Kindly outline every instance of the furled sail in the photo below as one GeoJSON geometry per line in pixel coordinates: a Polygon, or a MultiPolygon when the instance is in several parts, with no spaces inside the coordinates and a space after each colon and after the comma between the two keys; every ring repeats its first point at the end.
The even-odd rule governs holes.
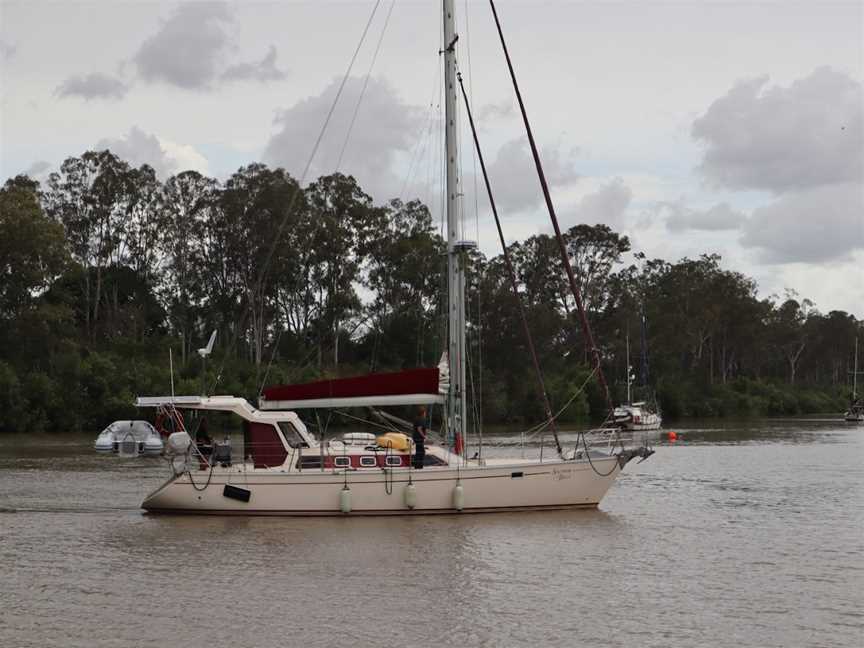
{"type": "Polygon", "coordinates": [[[265,388],[259,401],[259,407],[263,410],[289,410],[307,408],[333,408],[443,403],[449,383],[449,371],[445,356],[437,367],[412,369],[396,372],[367,374],[363,376],[325,380],[293,385],[282,385],[265,388]]]}

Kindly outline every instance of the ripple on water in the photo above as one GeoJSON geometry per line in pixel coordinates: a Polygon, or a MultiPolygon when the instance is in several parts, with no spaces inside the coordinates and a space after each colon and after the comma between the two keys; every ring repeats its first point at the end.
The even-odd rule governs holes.
{"type": "Polygon", "coordinates": [[[0,646],[163,646],[167,643],[234,647],[239,644],[329,646],[347,641],[357,645],[513,646],[844,646],[857,645],[864,630],[864,568],[861,530],[864,526],[864,444],[861,437],[820,424],[800,429],[785,421],[778,431],[751,428],[683,431],[684,442],[663,448],[645,464],[631,464],[597,511],[375,519],[312,519],[152,517],[139,513],[140,498],[166,477],[160,461],[120,461],[91,455],[88,439],[49,449],[0,446],[0,511],[19,511],[0,516],[0,646]]]}

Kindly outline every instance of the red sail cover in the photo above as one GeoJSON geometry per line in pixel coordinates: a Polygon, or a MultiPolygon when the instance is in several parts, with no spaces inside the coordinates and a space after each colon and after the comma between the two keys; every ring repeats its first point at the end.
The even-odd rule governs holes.
{"type": "Polygon", "coordinates": [[[317,381],[303,384],[274,386],[264,389],[263,396],[268,401],[290,401],[335,398],[369,397],[420,394],[439,394],[439,368],[420,368],[388,373],[377,373],[355,377],[317,381]]]}

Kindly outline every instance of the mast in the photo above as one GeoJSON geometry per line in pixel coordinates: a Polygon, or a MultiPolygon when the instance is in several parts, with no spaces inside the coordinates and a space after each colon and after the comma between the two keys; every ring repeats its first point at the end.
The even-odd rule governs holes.
{"type": "Polygon", "coordinates": [[[458,138],[456,118],[456,57],[455,48],[458,38],[455,27],[454,0],[443,0],[445,111],[446,193],[448,281],[448,357],[450,368],[450,383],[448,403],[448,428],[454,439],[460,434],[464,439],[467,420],[465,350],[465,301],[464,252],[473,245],[461,240],[460,233],[458,171],[458,138]]]}
{"type": "Polygon", "coordinates": [[[626,371],[627,398],[626,402],[628,405],[632,403],[631,392],[631,373],[630,358],[629,335],[629,329],[625,335],[626,355],[626,363],[625,365],[626,371]]]}
{"type": "Polygon", "coordinates": [[[856,334],[855,341],[855,351],[853,377],[853,393],[852,398],[853,404],[857,399],[857,385],[858,363],[858,339],[856,334]]]}

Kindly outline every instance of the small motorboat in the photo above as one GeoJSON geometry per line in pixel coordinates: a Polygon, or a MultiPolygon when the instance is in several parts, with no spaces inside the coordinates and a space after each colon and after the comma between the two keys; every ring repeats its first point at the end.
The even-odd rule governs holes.
{"type": "Polygon", "coordinates": [[[96,452],[105,454],[113,453],[123,457],[142,456],[158,456],[164,451],[164,444],[159,434],[153,425],[147,421],[141,420],[122,420],[113,422],[100,433],[93,446],[96,452]]]}

